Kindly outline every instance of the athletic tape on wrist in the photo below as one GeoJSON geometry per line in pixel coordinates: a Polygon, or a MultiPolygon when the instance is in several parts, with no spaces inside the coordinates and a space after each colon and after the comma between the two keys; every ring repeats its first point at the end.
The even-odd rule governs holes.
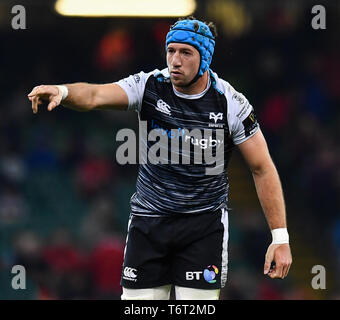
{"type": "Polygon", "coordinates": [[[288,228],[279,228],[271,230],[272,236],[272,244],[282,244],[289,243],[289,235],[287,229],[288,228]]]}
{"type": "Polygon", "coordinates": [[[66,98],[68,95],[68,88],[66,86],[62,85],[57,85],[57,86],[59,90],[62,94],[62,100],[66,99],[66,98]]]}

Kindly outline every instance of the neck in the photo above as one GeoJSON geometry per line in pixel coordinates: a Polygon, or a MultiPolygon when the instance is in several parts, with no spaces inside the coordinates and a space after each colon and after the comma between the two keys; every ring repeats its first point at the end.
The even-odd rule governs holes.
{"type": "Polygon", "coordinates": [[[174,85],[174,88],[179,92],[185,94],[191,95],[198,94],[205,90],[207,86],[208,82],[208,71],[206,71],[196,82],[191,85],[187,87],[179,87],[174,85]]]}

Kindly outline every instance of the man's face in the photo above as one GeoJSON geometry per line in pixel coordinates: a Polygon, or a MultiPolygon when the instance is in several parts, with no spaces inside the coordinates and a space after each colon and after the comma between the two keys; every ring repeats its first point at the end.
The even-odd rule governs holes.
{"type": "Polygon", "coordinates": [[[170,75],[171,80],[174,85],[180,87],[185,86],[191,82],[198,72],[200,64],[200,55],[198,50],[192,46],[187,44],[177,43],[169,43],[167,50],[167,64],[169,69],[170,75]]]}

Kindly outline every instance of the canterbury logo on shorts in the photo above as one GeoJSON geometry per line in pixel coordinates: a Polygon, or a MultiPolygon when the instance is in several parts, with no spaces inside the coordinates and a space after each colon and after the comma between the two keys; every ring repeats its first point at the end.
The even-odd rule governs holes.
{"type": "Polygon", "coordinates": [[[135,268],[128,267],[125,267],[123,273],[124,274],[123,277],[124,279],[132,281],[137,281],[137,273],[136,275],[137,271],[135,268]]]}

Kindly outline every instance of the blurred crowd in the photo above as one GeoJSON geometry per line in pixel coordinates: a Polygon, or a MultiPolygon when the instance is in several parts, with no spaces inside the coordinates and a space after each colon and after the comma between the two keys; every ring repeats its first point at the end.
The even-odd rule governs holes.
{"type": "MultiPolygon", "coordinates": [[[[115,162],[115,151],[119,144],[115,140],[116,132],[123,127],[137,129],[137,116],[132,112],[97,111],[90,113],[78,113],[61,107],[50,113],[42,106],[37,116],[33,115],[26,96],[35,85],[84,81],[98,83],[113,82],[131,74],[165,67],[164,39],[172,19],[104,20],[54,18],[56,23],[46,29],[35,27],[22,33],[0,29],[0,40],[7,44],[0,54],[2,112],[0,124],[0,299],[119,299],[121,292],[119,282],[123,258],[130,198],[134,191],[138,167],[134,165],[121,166],[115,162]],[[29,283],[24,293],[11,289],[11,267],[17,264],[25,266],[29,283]]],[[[281,282],[268,279],[261,275],[266,248],[270,242],[268,228],[257,202],[246,209],[235,207],[230,217],[229,266],[229,283],[221,293],[221,299],[340,299],[340,279],[337,272],[340,267],[340,145],[336,141],[340,123],[340,46],[337,33],[340,10],[334,11],[328,17],[326,30],[313,30],[310,25],[310,9],[307,2],[298,15],[292,16],[290,10],[270,6],[243,34],[231,35],[224,31],[225,26],[216,18],[219,32],[212,69],[245,95],[253,105],[281,178],[285,195],[293,255],[293,264],[290,277],[281,282]],[[310,289],[311,269],[314,264],[325,265],[327,272],[327,290],[323,292],[310,289]]],[[[241,196],[241,202],[248,202],[247,193],[241,196]]],[[[211,12],[206,20],[215,20],[211,12]]],[[[231,202],[233,207],[233,194],[231,185],[231,202]]]]}

